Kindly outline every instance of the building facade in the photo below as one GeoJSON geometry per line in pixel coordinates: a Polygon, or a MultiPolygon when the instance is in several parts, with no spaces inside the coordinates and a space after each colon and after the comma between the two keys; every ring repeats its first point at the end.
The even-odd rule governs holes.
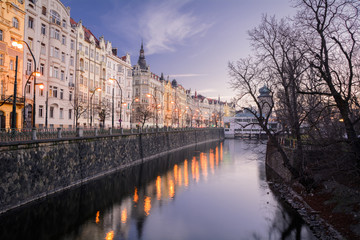
{"type": "Polygon", "coordinates": [[[15,107],[15,120],[14,124],[16,128],[22,128],[22,111],[24,104],[22,87],[23,83],[22,68],[23,70],[23,49],[14,47],[12,44],[13,41],[23,40],[24,36],[25,3],[21,0],[8,0],[4,1],[0,1],[0,67],[0,128],[8,128],[12,127],[13,119],[13,107],[15,107]],[[14,96],[16,93],[16,99],[14,103],[14,96]],[[16,85],[15,82],[15,77],[16,79],[16,85]]]}
{"type": "MultiPolygon", "coordinates": [[[[36,79],[36,84],[43,84],[44,89],[40,89],[38,85],[34,85],[34,81],[24,89],[27,101],[25,110],[26,114],[25,122],[27,123],[26,127],[29,127],[30,117],[32,116],[31,107],[34,103],[33,94],[36,98],[35,105],[35,126],[42,128],[47,127],[51,128],[62,127],[66,128],[73,127],[73,121],[74,115],[72,101],[73,103],[75,76],[75,59],[76,55],[75,42],[76,38],[75,31],[70,24],[70,8],[66,7],[58,0],[30,0],[26,2],[25,34],[24,41],[28,43],[30,50],[24,47],[24,79],[30,79],[33,72],[40,72],[41,76],[36,79]]],[[[24,82],[23,87],[26,87],[24,82]]]]}

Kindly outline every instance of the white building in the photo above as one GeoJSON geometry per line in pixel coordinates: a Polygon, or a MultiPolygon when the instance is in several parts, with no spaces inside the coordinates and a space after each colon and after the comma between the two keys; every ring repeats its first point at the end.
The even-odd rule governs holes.
{"type": "MultiPolygon", "coordinates": [[[[74,94],[75,62],[76,53],[75,48],[75,30],[70,27],[70,8],[66,7],[58,0],[27,0],[26,5],[25,32],[24,39],[30,47],[34,55],[37,69],[41,74],[37,79],[37,84],[42,83],[45,87],[42,91],[36,85],[36,105],[35,124],[39,127],[48,127],[52,128],[59,127],[73,127],[73,120],[74,116],[72,102],[74,94]]],[[[24,79],[28,79],[31,74],[34,70],[34,61],[26,46],[24,49],[24,79]]],[[[34,85],[30,84],[25,91],[26,99],[33,100],[33,91],[34,85]]],[[[31,107],[29,106],[27,108],[26,127],[31,126],[31,107]]],[[[23,81],[23,89],[25,86],[25,81],[23,81]]],[[[28,105],[33,105],[28,102],[28,105]]]]}

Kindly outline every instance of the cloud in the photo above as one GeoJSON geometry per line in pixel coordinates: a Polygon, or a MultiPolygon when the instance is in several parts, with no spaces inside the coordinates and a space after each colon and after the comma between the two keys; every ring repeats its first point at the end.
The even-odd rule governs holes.
{"type": "Polygon", "coordinates": [[[191,74],[178,74],[168,75],[172,78],[176,78],[191,77],[198,77],[207,76],[207,74],[193,74],[189,73],[191,74]]]}
{"type": "Polygon", "coordinates": [[[197,92],[202,94],[207,93],[213,93],[218,91],[215,89],[204,89],[202,90],[197,90],[197,92]]]}
{"type": "Polygon", "coordinates": [[[209,24],[202,23],[193,13],[184,11],[184,7],[188,1],[182,1],[154,1],[144,9],[143,13],[139,19],[138,26],[144,40],[147,53],[149,55],[157,53],[170,52],[176,51],[176,46],[186,44],[187,41],[194,37],[203,35],[212,26],[209,24]]]}

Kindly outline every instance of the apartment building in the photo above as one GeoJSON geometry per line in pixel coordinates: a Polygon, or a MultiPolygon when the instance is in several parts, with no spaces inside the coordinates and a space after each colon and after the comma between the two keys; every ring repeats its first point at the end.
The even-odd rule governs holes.
{"type": "Polygon", "coordinates": [[[23,64],[23,49],[12,46],[12,41],[18,41],[23,39],[24,29],[25,7],[24,1],[20,0],[8,0],[4,1],[0,1],[0,78],[0,128],[10,128],[12,124],[13,114],[14,92],[17,96],[15,104],[15,128],[21,128],[22,126],[23,92],[22,88],[23,80],[22,72],[23,64]],[[15,75],[16,77],[16,85],[15,82],[15,75]]]}
{"type": "MultiPolygon", "coordinates": [[[[33,90],[36,98],[35,127],[46,127],[50,128],[63,127],[74,127],[74,108],[73,104],[75,76],[75,59],[76,55],[75,42],[76,38],[75,31],[70,24],[70,8],[65,6],[58,0],[28,0],[25,7],[26,12],[24,41],[28,44],[30,49],[24,47],[24,73],[23,78],[28,79],[34,71],[40,72],[41,76],[36,78],[36,84],[44,84],[44,89],[40,89],[38,85],[31,84],[27,86],[25,90],[26,98],[30,101],[26,104],[32,106],[34,101],[33,96],[33,90]]],[[[26,107],[26,116],[25,121],[30,124],[32,112],[29,114],[30,107],[26,107]]],[[[24,82],[23,87],[26,87],[24,82]]]]}

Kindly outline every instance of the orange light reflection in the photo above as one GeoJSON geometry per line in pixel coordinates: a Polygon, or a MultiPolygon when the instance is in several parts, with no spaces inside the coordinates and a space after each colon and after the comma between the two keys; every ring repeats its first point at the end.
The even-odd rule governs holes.
{"type": "Polygon", "coordinates": [[[137,188],[135,188],[134,196],[133,200],[136,204],[137,203],[139,198],[137,192],[137,188]]]}
{"type": "Polygon", "coordinates": [[[127,209],[123,209],[121,213],[121,221],[122,223],[126,223],[127,219],[127,209]]]}
{"type": "Polygon", "coordinates": [[[178,166],[176,163],[174,166],[174,178],[175,184],[177,184],[178,178],[178,166]]]}
{"type": "Polygon", "coordinates": [[[160,200],[161,198],[161,178],[159,175],[156,180],[156,188],[157,196],[157,200],[160,200]]]}
{"type": "Polygon", "coordinates": [[[216,166],[218,166],[219,162],[219,151],[218,147],[216,147],[215,152],[216,166]]]}
{"type": "Polygon", "coordinates": [[[205,178],[206,179],[208,174],[207,163],[207,156],[206,154],[202,152],[201,154],[200,152],[200,162],[202,174],[205,178]]]}
{"type": "Polygon", "coordinates": [[[175,188],[173,180],[169,180],[169,184],[168,182],[169,186],[169,197],[172,199],[173,198],[175,194],[175,191],[174,186],[175,188]]]}
{"type": "Polygon", "coordinates": [[[144,200],[144,211],[146,216],[148,216],[150,214],[151,206],[151,198],[147,196],[146,197],[144,200]]]}
{"type": "Polygon", "coordinates": [[[223,145],[221,141],[220,146],[220,161],[224,160],[223,159],[223,145]]]}
{"type": "Polygon", "coordinates": [[[214,164],[214,160],[215,162],[214,157],[215,159],[213,149],[210,149],[209,157],[209,161],[210,167],[212,174],[214,174],[214,165],[215,163],[214,164]]]}
{"type": "Polygon", "coordinates": [[[188,162],[186,159],[184,162],[184,183],[185,187],[187,187],[189,183],[188,174],[188,162]]]}
{"type": "Polygon", "coordinates": [[[97,210],[95,222],[98,224],[100,222],[99,218],[100,212],[98,211],[97,210]]]}
{"type": "Polygon", "coordinates": [[[114,231],[111,231],[107,233],[105,239],[108,240],[113,240],[114,235],[114,231]]]}
{"type": "Polygon", "coordinates": [[[196,168],[196,158],[194,157],[193,156],[191,168],[192,172],[192,175],[193,179],[196,179],[195,166],[196,168]]]}

